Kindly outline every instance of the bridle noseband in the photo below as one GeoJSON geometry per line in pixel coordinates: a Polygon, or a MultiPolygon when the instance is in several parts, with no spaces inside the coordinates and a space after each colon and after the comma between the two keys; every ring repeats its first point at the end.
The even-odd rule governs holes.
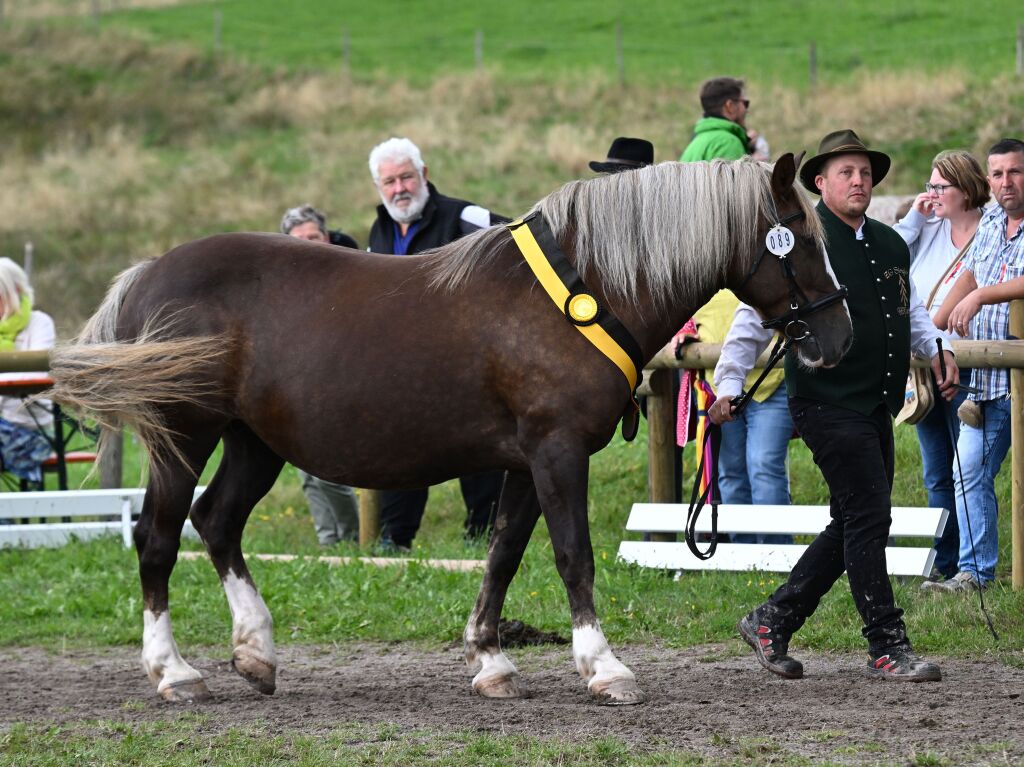
{"type": "MultiPolygon", "coordinates": [[[[775,254],[788,287],[790,300],[790,309],[788,313],[761,322],[764,329],[780,329],[789,343],[803,340],[810,334],[809,328],[804,318],[845,298],[848,292],[845,286],[814,301],[809,301],[806,295],[796,281],[796,273],[787,253],[775,254]]],[[[742,289],[753,277],[758,270],[765,256],[771,252],[767,243],[738,288],[742,289]]],[[[776,222],[772,228],[782,227],[791,222],[806,217],[801,209],[782,218],[776,217],[776,222]]]]}

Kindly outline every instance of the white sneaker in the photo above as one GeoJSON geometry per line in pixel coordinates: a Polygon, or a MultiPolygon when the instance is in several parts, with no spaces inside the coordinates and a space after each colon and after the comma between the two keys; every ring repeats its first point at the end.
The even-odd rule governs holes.
{"type": "Polygon", "coordinates": [[[965,592],[985,589],[986,585],[981,583],[974,574],[966,571],[960,571],[950,579],[943,581],[925,581],[921,586],[922,590],[934,592],[945,592],[949,593],[960,592],[965,592]]]}

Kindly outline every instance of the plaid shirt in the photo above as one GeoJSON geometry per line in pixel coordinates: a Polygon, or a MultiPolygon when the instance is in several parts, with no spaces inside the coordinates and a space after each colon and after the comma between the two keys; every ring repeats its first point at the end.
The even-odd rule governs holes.
{"type": "MultiPolygon", "coordinates": [[[[979,224],[973,245],[965,257],[965,268],[972,272],[979,288],[989,286],[1024,276],[1024,226],[1020,227],[1012,239],[1006,241],[1005,236],[1008,217],[1004,210],[997,205],[987,211],[979,224]]],[[[983,305],[970,324],[971,337],[980,340],[1007,340],[1009,333],[1009,303],[983,305]]],[[[976,368],[973,372],[971,384],[982,390],[980,394],[971,394],[970,398],[985,401],[1009,395],[1009,375],[1007,369],[999,368],[986,369],[976,368]]]]}

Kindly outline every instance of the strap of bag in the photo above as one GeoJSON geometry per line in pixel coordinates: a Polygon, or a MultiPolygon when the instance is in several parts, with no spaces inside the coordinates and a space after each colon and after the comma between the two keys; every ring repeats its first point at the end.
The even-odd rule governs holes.
{"type": "Polygon", "coordinates": [[[962,260],[966,252],[973,242],[976,232],[974,233],[960,250],[957,255],[946,268],[931,291],[925,304],[926,310],[930,312],[933,303],[939,289],[944,282],[962,260]]]}

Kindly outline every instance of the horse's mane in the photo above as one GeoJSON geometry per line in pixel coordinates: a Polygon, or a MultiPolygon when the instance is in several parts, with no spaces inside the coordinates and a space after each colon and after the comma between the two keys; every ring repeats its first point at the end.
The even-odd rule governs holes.
{"type": "MultiPolygon", "coordinates": [[[[770,190],[771,166],[748,159],[730,162],[665,163],[603,177],[570,182],[538,202],[530,212],[540,210],[558,239],[573,231],[576,268],[586,280],[595,274],[607,294],[636,303],[640,285],[647,285],[655,310],[681,304],[694,305],[723,282],[731,260],[739,253],[758,254],[757,231],[761,217],[775,218],[770,190]]],[[[504,226],[478,231],[447,246],[430,251],[431,287],[452,290],[504,248],[512,237],[504,226]]],[[[820,242],[823,232],[807,196],[794,186],[800,204],[805,213],[807,231],[820,242]]]]}

